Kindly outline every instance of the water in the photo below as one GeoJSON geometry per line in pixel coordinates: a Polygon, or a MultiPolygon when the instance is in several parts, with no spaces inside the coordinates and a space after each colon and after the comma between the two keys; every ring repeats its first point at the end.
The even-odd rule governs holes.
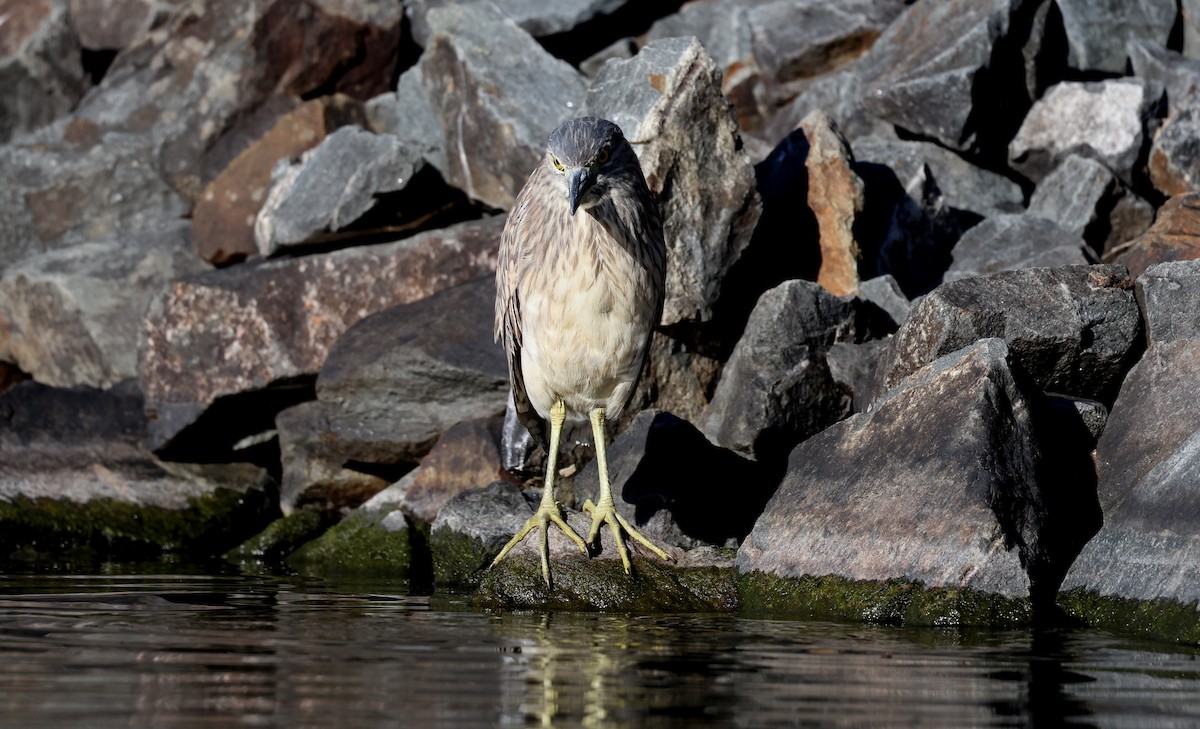
{"type": "Polygon", "coordinates": [[[465,598],[408,596],[403,585],[349,585],[292,578],[194,575],[0,576],[0,727],[297,727],[674,726],[1179,727],[1200,726],[1200,669],[1196,651],[1087,631],[1049,633],[923,630],[731,616],[493,613],[472,610],[465,598]]]}

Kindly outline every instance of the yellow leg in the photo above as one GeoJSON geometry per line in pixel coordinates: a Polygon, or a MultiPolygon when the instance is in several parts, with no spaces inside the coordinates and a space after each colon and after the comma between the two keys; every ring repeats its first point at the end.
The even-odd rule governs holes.
{"type": "Polygon", "coordinates": [[[631,565],[627,549],[621,534],[622,530],[630,537],[650,550],[664,560],[670,561],[670,557],[660,548],[639,532],[617,512],[610,487],[607,465],[605,437],[605,409],[596,407],[590,414],[591,425],[595,442],[596,457],[600,482],[599,502],[594,504],[589,498],[583,505],[584,511],[590,513],[593,519],[587,542],[593,542],[597,539],[601,525],[607,523],[613,536],[626,573],[630,573],[631,565]]]}
{"type": "Polygon", "coordinates": [[[496,557],[491,566],[495,566],[531,531],[537,527],[541,531],[541,563],[543,576],[547,586],[551,586],[549,564],[548,523],[553,522],[570,538],[577,544],[583,553],[588,554],[585,542],[563,519],[558,505],[554,498],[554,484],[557,474],[557,460],[562,427],[565,420],[565,406],[561,400],[553,405],[550,413],[551,439],[543,494],[541,502],[535,513],[504,547],[496,557]]]}

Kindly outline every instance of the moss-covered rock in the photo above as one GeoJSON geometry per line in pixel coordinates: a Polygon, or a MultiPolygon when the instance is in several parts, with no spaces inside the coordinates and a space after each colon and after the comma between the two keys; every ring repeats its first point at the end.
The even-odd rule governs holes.
{"type": "Polygon", "coordinates": [[[478,585],[484,573],[499,551],[499,547],[462,532],[443,527],[433,529],[429,542],[431,551],[434,556],[432,562],[433,575],[435,583],[439,588],[451,588],[474,587],[478,585]]]}
{"type": "Polygon", "coordinates": [[[760,572],[749,572],[739,576],[738,585],[742,612],[753,614],[760,613],[785,614],[809,618],[855,620],[899,626],[939,626],[962,625],[1001,627],[1027,626],[1033,618],[1030,601],[962,588],[929,588],[918,582],[903,580],[875,581],[856,581],[834,576],[791,578],[782,578],[760,572]]]}
{"type": "Polygon", "coordinates": [[[318,538],[338,521],[337,513],[321,509],[301,509],[289,515],[277,519],[260,532],[223,555],[230,561],[244,563],[252,562],[263,563],[273,563],[281,561],[305,544],[318,538]]]}
{"type": "Polygon", "coordinates": [[[1077,588],[1059,593],[1058,603],[1068,616],[1089,626],[1115,632],[1139,635],[1185,644],[1200,645],[1200,601],[1186,603],[1165,599],[1143,600],[1101,595],[1093,591],[1077,588]]]}
{"type": "Polygon", "coordinates": [[[594,610],[628,612],[732,612],[738,607],[737,578],[734,567],[674,567],[657,560],[634,557],[632,574],[626,575],[619,559],[557,558],[552,565],[552,587],[548,589],[544,582],[539,559],[513,553],[494,568],[483,573],[474,601],[477,607],[505,609],[594,610]]]}
{"type": "Polygon", "coordinates": [[[371,511],[359,509],[316,539],[305,544],[287,558],[287,564],[303,574],[322,576],[344,576],[394,578],[412,577],[415,553],[419,561],[424,550],[424,535],[417,529],[413,528],[399,511],[371,511]]]}

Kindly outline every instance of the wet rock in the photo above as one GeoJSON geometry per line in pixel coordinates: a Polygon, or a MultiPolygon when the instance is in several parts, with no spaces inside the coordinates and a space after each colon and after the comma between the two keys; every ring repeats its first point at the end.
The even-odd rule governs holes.
{"type": "Polygon", "coordinates": [[[3,36],[0,40],[0,83],[6,91],[0,99],[0,143],[6,142],[14,136],[40,127],[67,113],[82,96],[88,86],[79,59],[79,41],[69,24],[68,9],[66,0],[22,0],[18,2],[5,2],[0,9],[5,21],[3,36]]]}
{"type": "Polygon", "coordinates": [[[1086,243],[1078,234],[1070,232],[1057,223],[1047,219],[1025,214],[1007,214],[990,217],[962,235],[953,250],[953,261],[946,273],[945,280],[949,281],[995,273],[1002,271],[1044,267],[1049,268],[1090,264],[1086,243]]]}
{"type": "Polygon", "coordinates": [[[376,495],[366,504],[366,508],[398,508],[413,521],[429,524],[434,522],[441,507],[452,498],[463,491],[482,487],[495,481],[501,474],[499,439],[502,420],[498,415],[488,418],[460,422],[450,427],[440,438],[418,467],[398,481],[376,495]]]}
{"type": "Polygon", "coordinates": [[[1104,512],[1104,526],[1080,554],[1062,586],[1071,596],[1067,602],[1101,608],[1073,613],[1087,621],[1112,628],[1113,619],[1129,622],[1122,628],[1162,633],[1177,639],[1185,635],[1200,635],[1195,619],[1196,585],[1200,575],[1200,539],[1193,516],[1198,508],[1195,484],[1200,474],[1200,409],[1194,396],[1194,384],[1200,375],[1200,347],[1196,338],[1165,341],[1152,346],[1125,381],[1096,452],[1100,480],[1099,495],[1104,512]],[[1190,629],[1154,624],[1175,605],[1184,607],[1179,616],[1189,616],[1190,629]],[[1131,620],[1129,598],[1153,603],[1135,603],[1137,618],[1131,620]]]}
{"type": "MultiPolygon", "coordinates": [[[[607,449],[610,484],[618,512],[659,545],[689,550],[704,546],[731,547],[746,536],[776,484],[777,474],[728,450],[712,445],[694,425],[662,410],[642,410],[607,449]],[[731,491],[730,484],[739,484],[731,491]]],[[[578,502],[599,499],[598,465],[592,460],[576,476],[574,486],[578,502]]],[[[610,543],[605,552],[614,549],[610,543]]]]}
{"type": "Polygon", "coordinates": [[[1136,294],[1145,322],[1147,343],[1150,347],[1179,339],[1200,339],[1200,260],[1164,262],[1150,267],[1136,281],[1136,294]]]}
{"type": "Polygon", "coordinates": [[[321,403],[310,401],[285,409],[276,416],[275,424],[278,434],[282,472],[280,488],[280,507],[286,515],[309,507],[330,512],[355,508],[388,487],[390,481],[379,474],[348,468],[345,456],[335,444],[328,443],[321,435],[329,428],[321,403]]]}
{"type": "Polygon", "coordinates": [[[864,254],[854,236],[856,218],[865,206],[863,181],[852,170],[853,158],[845,138],[841,136],[834,122],[825,113],[817,111],[804,118],[799,127],[810,145],[805,162],[808,175],[807,203],[817,222],[821,262],[816,282],[836,297],[858,294],[861,279],[875,268],[875,261],[863,260],[864,254]]]}
{"type": "Polygon", "coordinates": [[[386,309],[362,319],[339,337],[322,367],[317,382],[317,396],[323,410],[322,441],[345,461],[384,465],[416,461],[426,455],[442,433],[460,421],[487,417],[503,411],[508,390],[507,363],[503,350],[492,342],[494,279],[488,276],[442,291],[415,302],[386,309]]]}
{"type": "Polygon", "coordinates": [[[254,235],[254,221],[266,199],[271,180],[271,171],[280,160],[297,156],[318,144],[338,127],[364,122],[365,114],[360,103],[343,95],[330,95],[304,102],[275,121],[270,128],[233,159],[204,189],[193,209],[193,240],[197,256],[216,264],[234,263],[259,251],[254,235]]]}
{"type": "Polygon", "coordinates": [[[103,389],[137,375],[137,349],[147,307],[176,277],[208,268],[192,256],[187,225],[176,223],[162,231],[79,245],[29,257],[8,267],[0,279],[0,359],[10,361],[42,383],[60,387],[86,385],[103,389]]]}
{"type": "Polygon", "coordinates": [[[1154,221],[1154,208],[1126,186],[1103,164],[1090,158],[1073,154],[1068,156],[1041,181],[1031,197],[1028,209],[1030,215],[1054,221],[1072,235],[1082,237],[1099,257],[1144,233],[1154,221]]]}
{"type": "Polygon", "coordinates": [[[1200,145],[1196,142],[1200,134],[1200,110],[1185,109],[1169,116],[1163,126],[1155,133],[1149,155],[1148,165],[1150,178],[1155,188],[1166,195],[1176,195],[1200,190],[1200,145]]]}
{"type": "Polygon", "coordinates": [[[68,0],[70,22],[83,48],[98,51],[117,51],[129,46],[153,29],[169,21],[170,17],[184,4],[181,0],[68,0]]]}
{"type": "Polygon", "coordinates": [[[195,466],[160,462],[144,449],[145,421],[142,396],[130,382],[104,392],[90,388],[58,389],[27,380],[0,394],[0,416],[6,424],[0,431],[0,521],[0,554],[5,558],[34,559],[79,549],[101,557],[158,557],[165,550],[200,555],[219,554],[264,527],[276,513],[268,496],[269,478],[262,469],[245,464],[195,466]]]}
{"type": "Polygon", "coordinates": [[[1042,389],[1111,403],[1125,374],[1142,349],[1142,323],[1133,294],[1133,282],[1122,266],[1097,265],[1008,271],[945,283],[920,301],[892,339],[889,350],[880,365],[879,392],[884,393],[929,362],[985,337],[1005,339],[1014,357],[1042,389]]]}
{"type": "Polygon", "coordinates": [[[1024,207],[1024,197],[1019,185],[1003,176],[971,164],[955,153],[932,143],[870,136],[854,140],[852,147],[856,162],[881,164],[891,168],[905,189],[920,189],[930,177],[950,207],[986,218],[1001,214],[1020,212],[1024,207]]]}
{"type": "Polygon", "coordinates": [[[1159,210],[1155,222],[1148,231],[1121,248],[1110,253],[1110,257],[1127,265],[1132,278],[1137,278],[1149,267],[1156,263],[1175,260],[1188,260],[1200,258],[1200,237],[1197,233],[1200,228],[1200,193],[1189,193],[1172,197],[1159,210]]]}
{"type": "Polygon", "coordinates": [[[419,153],[391,135],[377,135],[356,127],[349,126],[338,129],[294,162],[284,162],[273,169],[270,190],[256,218],[254,231],[259,253],[266,258],[285,249],[327,242],[338,233],[353,226],[387,194],[405,190],[425,163],[419,153]]]}
{"type": "Polygon", "coordinates": [[[253,263],[182,278],[151,306],[139,361],[138,373],[153,413],[150,446],[159,450],[169,443],[219,449],[259,430],[269,428],[281,405],[260,404],[255,422],[238,409],[220,409],[198,422],[211,405],[225,396],[253,393],[280,386],[299,385],[316,374],[335,340],[352,324],[371,313],[419,298],[493,272],[502,219],[489,219],[424,233],[393,243],[348,249],[296,259],[253,263]],[[193,436],[183,432],[194,425],[193,436]]]}
{"type": "Polygon", "coordinates": [[[769,461],[781,457],[796,443],[850,414],[850,397],[834,383],[825,360],[826,352],[835,341],[861,341],[869,331],[866,311],[854,298],[837,298],[810,281],[789,281],[763,294],[748,321],[744,333],[730,357],[701,425],[711,441],[748,457],[769,461]]]}
{"type": "Polygon", "coordinates": [[[754,171],[741,145],[735,116],[720,93],[720,72],[699,43],[693,39],[669,39],[648,43],[631,61],[607,63],[588,89],[585,111],[615,121],[635,147],[650,190],[657,195],[668,248],[667,295],[662,321],[665,326],[686,321],[706,321],[719,294],[721,279],[747,247],[762,208],[755,184],[754,171]]]}
{"type": "Polygon", "coordinates": [[[254,565],[263,565],[268,568],[276,568],[290,555],[305,544],[318,538],[338,522],[338,516],[333,512],[321,509],[302,509],[272,522],[262,531],[223,555],[228,560],[237,564],[244,570],[254,565]]]}
{"type": "Polygon", "coordinates": [[[507,209],[543,154],[549,133],[565,119],[577,115],[585,95],[584,77],[568,64],[551,56],[525,31],[493,5],[476,3],[433,8],[426,15],[430,36],[419,64],[422,84],[441,123],[447,154],[447,167],[441,171],[447,182],[491,207],[507,209]]]}
{"type": "Polygon", "coordinates": [[[315,539],[305,544],[286,558],[287,565],[304,575],[410,579],[420,575],[422,551],[412,543],[417,538],[401,513],[358,509],[315,539]]]}
{"type": "Polygon", "coordinates": [[[861,70],[864,108],[878,117],[918,135],[933,139],[953,149],[985,148],[1007,138],[1006,133],[1029,103],[1020,93],[1024,80],[1024,64],[1018,53],[1020,30],[1024,25],[1025,4],[1008,0],[955,0],[940,3],[911,5],[886,29],[863,60],[861,70]],[[977,95],[975,90],[980,83],[993,90],[989,94],[977,95]]]}
{"type": "Polygon", "coordinates": [[[1145,145],[1147,120],[1160,114],[1163,88],[1158,82],[1132,78],[1124,78],[1097,82],[1062,82],[1050,88],[1033,106],[1008,148],[1010,165],[1035,182],[1040,182],[1069,155],[1076,154],[1098,160],[1126,183],[1131,184],[1145,145]]]}
{"type": "Polygon", "coordinates": [[[757,572],[793,579],[831,575],[853,580],[916,580],[931,588],[964,588],[1016,598],[1031,596],[1036,606],[1052,596],[1072,556],[1095,529],[1096,520],[1080,519],[1087,503],[1076,483],[1055,481],[1054,488],[1071,492],[1071,500],[1046,492],[1039,479],[1039,450],[1033,417],[1041,395],[1026,382],[1007,347],[1001,340],[987,339],[930,363],[866,413],[855,415],[800,444],[790,456],[787,475],[738,552],[737,565],[742,574],[757,572]],[[1071,523],[1070,538],[1063,538],[1063,523],[1071,523]]]}
{"type": "Polygon", "coordinates": [[[1153,0],[1131,4],[1115,0],[1096,2],[1092,0],[1056,0],[1056,6],[1061,16],[1067,42],[1067,63],[1070,68],[1080,71],[1094,71],[1121,74],[1126,71],[1126,42],[1137,40],[1153,42],[1161,46],[1166,45],[1177,16],[1176,3],[1172,0],[1153,0]]]}
{"type": "MultiPolygon", "coordinates": [[[[535,509],[517,486],[506,481],[496,481],[486,486],[461,492],[442,505],[430,529],[430,549],[432,556],[435,583],[441,588],[458,585],[477,585],[481,576],[510,538],[521,528],[535,509]]],[[[548,535],[556,558],[569,543],[571,550],[577,550],[560,531],[552,529],[548,535]]]]}

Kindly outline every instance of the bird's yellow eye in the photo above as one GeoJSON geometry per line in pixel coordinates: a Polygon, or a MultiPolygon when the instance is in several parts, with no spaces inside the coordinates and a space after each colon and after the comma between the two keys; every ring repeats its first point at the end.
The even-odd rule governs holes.
{"type": "Polygon", "coordinates": [[[556,156],[552,156],[552,162],[554,166],[558,171],[564,171],[564,166],[559,160],[556,156]]]}
{"type": "Polygon", "coordinates": [[[597,166],[602,166],[608,161],[610,154],[608,148],[606,147],[600,150],[595,157],[594,164],[597,166]]]}

